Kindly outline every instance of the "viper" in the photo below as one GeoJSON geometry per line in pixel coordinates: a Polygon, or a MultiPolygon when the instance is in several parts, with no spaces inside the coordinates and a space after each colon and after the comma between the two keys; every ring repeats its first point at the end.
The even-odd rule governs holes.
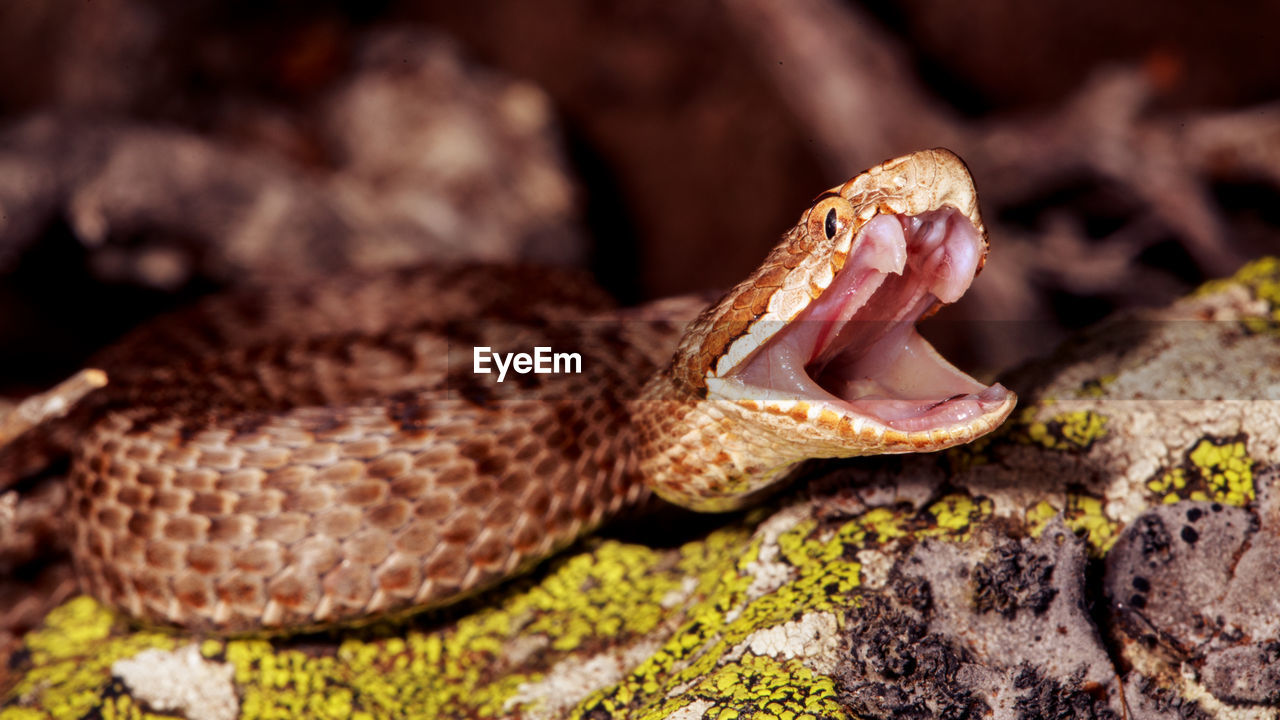
{"type": "Polygon", "coordinates": [[[946,362],[916,330],[916,321],[962,296],[984,264],[988,246],[970,174],[956,155],[937,148],[887,161],[818,196],[753,273],[714,302],[682,297],[621,310],[580,276],[564,271],[492,266],[443,267],[230,294],[141,328],[96,359],[111,380],[58,425],[23,437],[0,454],[0,487],[29,470],[36,445],[66,447],[71,456],[65,518],[76,572],[84,589],[141,621],[229,633],[322,626],[443,605],[520,572],[654,494],[700,512],[737,509],[778,488],[805,460],[939,450],[975,439],[998,426],[1014,408],[1015,396],[999,384],[984,385],[946,362]],[[475,349],[505,356],[539,347],[581,356],[580,372],[496,374],[476,373],[475,349]]]}

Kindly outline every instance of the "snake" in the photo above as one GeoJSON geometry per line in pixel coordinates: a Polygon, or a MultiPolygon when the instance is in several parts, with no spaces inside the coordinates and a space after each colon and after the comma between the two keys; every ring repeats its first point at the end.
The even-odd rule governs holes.
{"type": "Polygon", "coordinates": [[[783,486],[811,459],[937,451],[976,439],[1002,424],[1017,397],[999,383],[985,385],[950,364],[916,331],[915,322],[963,295],[985,263],[989,245],[970,171],[950,150],[930,149],[889,160],[818,196],[752,274],[715,300],[693,296],[622,309],[573,271],[494,265],[443,266],[231,293],[141,327],[96,360],[111,380],[67,417],[70,486],[65,514],[76,575],[83,590],[140,622],[217,633],[275,631],[338,625],[447,605],[526,570],[612,519],[657,497],[696,511],[723,512],[747,506],[783,486]],[[508,358],[505,378],[480,363],[482,358],[508,358]],[[543,373],[538,348],[567,360],[543,373]]]}

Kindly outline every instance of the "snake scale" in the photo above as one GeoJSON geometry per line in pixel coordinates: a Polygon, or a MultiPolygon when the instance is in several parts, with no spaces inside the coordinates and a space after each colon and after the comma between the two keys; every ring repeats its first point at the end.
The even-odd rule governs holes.
{"type": "MultiPolygon", "coordinates": [[[[98,359],[111,381],[68,416],[64,441],[72,446],[68,516],[74,564],[83,589],[143,621],[221,633],[311,627],[442,605],[529,567],[653,492],[697,511],[739,508],[776,485],[806,459],[938,450],[974,439],[1001,424],[1016,398],[1000,385],[985,386],[946,363],[913,329],[916,319],[961,296],[983,264],[988,247],[969,171],[950,151],[931,149],[886,162],[819,196],[753,274],[709,306],[695,299],[672,299],[622,311],[572,273],[504,267],[448,267],[226,296],[142,328],[98,359]],[[512,354],[540,347],[581,355],[581,372],[481,374],[474,367],[476,347],[512,354]]],[[[0,474],[17,466],[0,455],[0,474]]]]}

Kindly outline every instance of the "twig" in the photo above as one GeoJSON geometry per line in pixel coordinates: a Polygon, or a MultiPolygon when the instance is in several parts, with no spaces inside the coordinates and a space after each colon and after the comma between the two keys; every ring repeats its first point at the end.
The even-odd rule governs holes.
{"type": "Polygon", "coordinates": [[[0,417],[0,447],[7,445],[19,436],[34,427],[50,419],[63,416],[88,393],[107,384],[107,375],[101,370],[90,368],[81,371],[48,391],[28,397],[0,417]]]}

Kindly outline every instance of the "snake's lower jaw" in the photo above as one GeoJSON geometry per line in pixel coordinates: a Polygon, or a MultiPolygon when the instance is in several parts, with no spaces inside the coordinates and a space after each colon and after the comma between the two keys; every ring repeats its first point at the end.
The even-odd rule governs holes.
{"type": "Polygon", "coordinates": [[[958,300],[971,283],[986,253],[981,231],[957,210],[945,208],[915,216],[877,215],[861,227],[845,265],[814,301],[723,377],[707,379],[709,398],[732,402],[773,433],[786,433],[793,424],[805,457],[842,457],[883,453],[933,451],[968,442],[996,428],[1011,413],[1017,398],[1000,384],[985,385],[951,365],[915,330],[915,322],[940,304],[958,300]]]}

